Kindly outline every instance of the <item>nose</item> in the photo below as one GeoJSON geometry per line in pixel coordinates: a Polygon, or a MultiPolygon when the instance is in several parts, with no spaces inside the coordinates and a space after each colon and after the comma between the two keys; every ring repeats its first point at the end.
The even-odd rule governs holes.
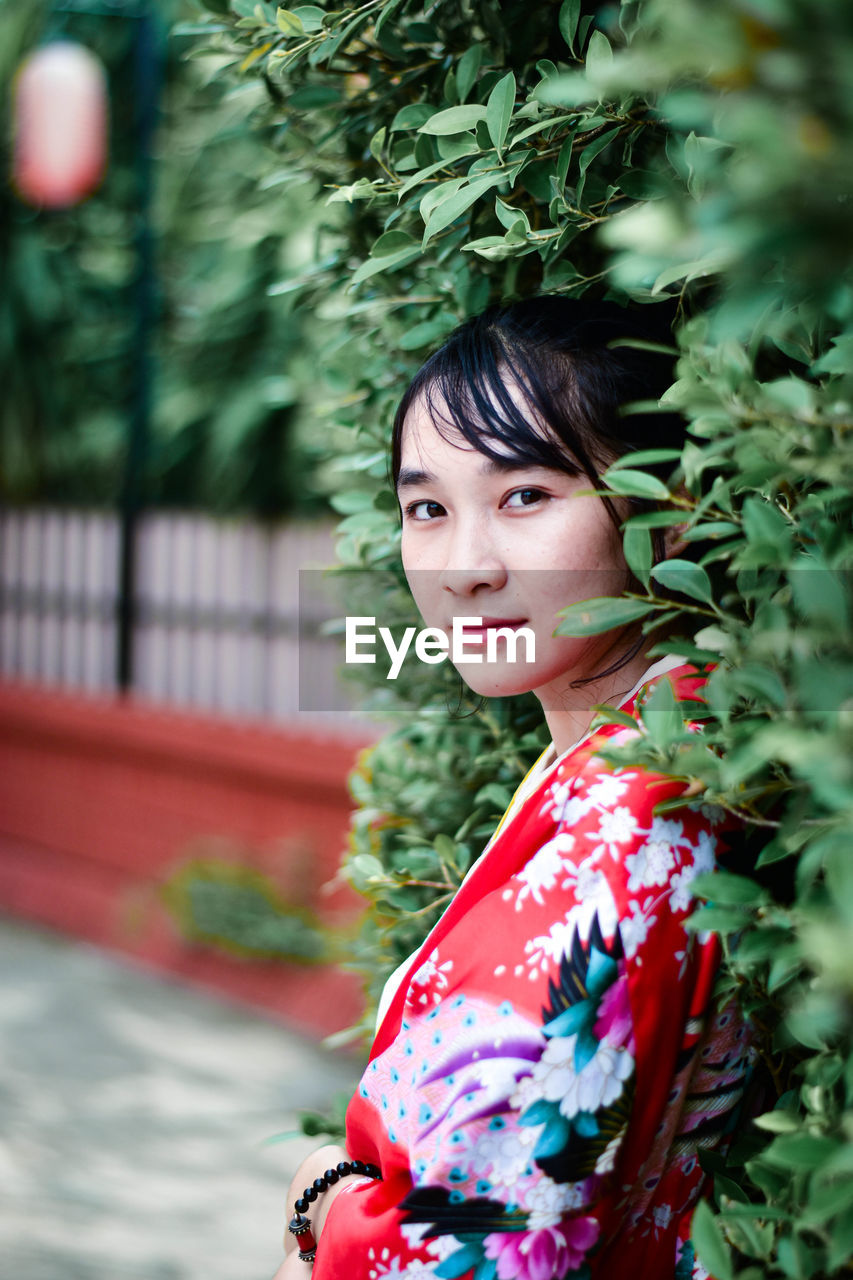
{"type": "Polygon", "coordinates": [[[460,598],[472,597],[482,592],[499,589],[506,581],[507,573],[503,558],[495,546],[487,524],[480,520],[473,519],[457,525],[447,546],[444,564],[438,575],[438,583],[442,590],[460,598]]]}

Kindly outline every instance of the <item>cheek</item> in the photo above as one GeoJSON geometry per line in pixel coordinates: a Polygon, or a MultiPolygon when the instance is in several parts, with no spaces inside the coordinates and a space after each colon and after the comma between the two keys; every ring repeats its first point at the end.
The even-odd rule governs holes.
{"type": "Polygon", "coordinates": [[[442,616],[441,607],[441,589],[437,574],[433,571],[419,567],[417,563],[408,560],[403,556],[403,565],[408,585],[418,611],[426,626],[439,625],[442,616]]]}

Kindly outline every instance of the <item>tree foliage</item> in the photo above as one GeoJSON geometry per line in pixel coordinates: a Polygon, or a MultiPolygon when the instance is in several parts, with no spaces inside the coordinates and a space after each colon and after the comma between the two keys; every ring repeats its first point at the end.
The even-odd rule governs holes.
{"type": "MultiPolygon", "coordinates": [[[[159,37],[149,88],[158,95],[151,187],[154,246],[151,441],[143,488],[148,502],[222,510],[247,509],[268,516],[318,505],[308,480],[315,462],[296,409],[296,383],[304,357],[299,323],[267,293],[282,272],[313,252],[302,232],[304,205],[297,184],[269,180],[266,140],[253,121],[265,90],[252,82],[233,87],[210,73],[210,63],[182,57],[192,35],[166,40],[167,24],[189,13],[185,0],[156,0],[159,37]]],[[[12,146],[11,87],[19,61],[43,39],[72,38],[90,47],[106,65],[110,86],[110,166],[101,188],[80,207],[59,211],[35,210],[24,205],[7,182],[0,190],[0,266],[4,285],[0,308],[0,376],[5,390],[0,413],[0,493],[8,501],[114,503],[121,489],[129,410],[135,381],[139,219],[145,197],[135,121],[141,104],[135,78],[138,21],[132,6],[96,15],[36,0],[31,4],[0,7],[0,116],[8,149],[12,146]]]]}
{"type": "MultiPolygon", "coordinates": [[[[324,260],[286,286],[320,317],[332,419],[350,438],[338,471],[342,555],[350,565],[386,569],[394,562],[396,535],[393,503],[385,487],[384,451],[391,408],[420,353],[488,301],[547,290],[655,302],[678,298],[678,380],[664,399],[689,422],[690,436],[663,479],[671,501],[626,523],[624,549],[640,585],[630,606],[649,632],[675,619],[686,637],[662,646],[717,666],[708,684],[704,734],[688,734],[664,684],[647,707],[641,757],[689,779],[689,794],[739,812],[764,847],[747,875],[725,870],[704,881],[694,927],[719,932],[726,950],[722,986],[739,992],[779,1095],[735,1143],[725,1166],[715,1166],[716,1209],[697,1212],[693,1244],[717,1279],[841,1275],[851,1266],[853,1067],[851,1048],[853,893],[853,670],[851,644],[853,305],[850,240],[849,159],[853,135],[853,10],[832,0],[628,0],[624,4],[374,1],[338,9],[319,4],[283,9],[247,0],[208,0],[210,42],[231,55],[229,76],[265,82],[279,162],[308,174],[330,205],[324,260]],[[689,553],[653,570],[650,528],[682,522],[689,553]]],[[[407,691],[402,727],[372,750],[352,782],[359,805],[346,873],[374,904],[361,960],[379,974],[414,947],[478,849],[537,741],[529,703],[499,704],[454,720],[446,711],[446,675],[407,691]]],[[[614,493],[660,498],[661,473],[633,460],[604,477],[614,493]]],[[[605,630],[624,603],[602,602],[566,613],[564,630],[605,630]]],[[[389,602],[400,588],[389,571],[389,602]]]]}

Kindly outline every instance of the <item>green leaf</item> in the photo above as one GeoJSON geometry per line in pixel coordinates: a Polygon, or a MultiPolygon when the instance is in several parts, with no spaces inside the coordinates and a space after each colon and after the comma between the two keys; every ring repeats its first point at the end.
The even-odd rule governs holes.
{"type": "Polygon", "coordinates": [[[657,746],[664,748],[684,733],[683,710],[681,703],[676,700],[671,682],[664,677],[657,682],[651,692],[641,701],[640,714],[642,723],[651,741],[657,746]]]}
{"type": "Polygon", "coordinates": [[[392,255],[405,248],[416,246],[417,242],[406,232],[398,230],[392,230],[380,236],[374,243],[371,249],[371,257],[382,257],[392,255]]]}
{"type": "Polygon", "coordinates": [[[651,577],[666,589],[675,591],[705,603],[712,603],[713,593],[710,580],[704,568],[690,561],[679,559],[664,560],[651,570],[651,577]]]}
{"type": "Polygon", "coordinates": [[[685,517],[685,513],[676,509],[669,509],[661,511],[640,512],[630,516],[626,522],[626,527],[630,525],[640,528],[664,528],[683,523],[685,517]]]}
{"type": "Polygon", "coordinates": [[[292,14],[299,18],[307,34],[322,30],[327,11],[315,5],[301,5],[295,7],[291,10],[292,14]]]}
{"type": "Polygon", "coordinates": [[[596,635],[637,621],[655,610],[656,604],[649,602],[619,597],[598,597],[577,603],[557,612],[562,619],[555,631],[555,635],[582,637],[596,635]]]}
{"type": "Polygon", "coordinates": [[[362,880],[379,879],[383,880],[387,877],[385,870],[379,859],[369,854],[358,854],[350,861],[349,866],[354,873],[362,880]]]}
{"type": "Polygon", "coordinates": [[[448,332],[452,325],[444,315],[423,322],[406,331],[400,338],[398,344],[401,350],[412,351],[437,342],[448,332]]]}
{"type": "Polygon", "coordinates": [[[457,91],[460,103],[464,103],[474,83],[482,61],[483,48],[481,44],[477,43],[471,46],[461,57],[456,67],[456,77],[457,91]]]}
{"type": "Polygon", "coordinates": [[[364,200],[373,199],[377,193],[376,184],[365,178],[360,178],[355,183],[333,190],[326,203],[345,202],[351,203],[356,200],[364,200]]]}
{"type": "Polygon", "coordinates": [[[581,0],[563,0],[558,17],[558,24],[560,32],[566,44],[572,53],[576,53],[574,44],[581,8],[581,0]]]}
{"type": "Polygon", "coordinates": [[[454,863],[456,854],[456,846],[453,840],[445,834],[441,833],[434,838],[433,846],[438,857],[442,863],[454,863]]]}
{"type": "Polygon", "coordinates": [[[699,875],[691,883],[692,892],[701,897],[709,898],[714,904],[757,906],[766,899],[766,894],[757,883],[746,877],[720,870],[715,872],[699,875]]]}
{"type": "Polygon", "coordinates": [[[653,553],[652,540],[648,529],[628,523],[623,534],[623,552],[628,567],[647,590],[649,586],[650,572],[653,561],[653,553]]]}
{"type": "Polygon", "coordinates": [[[286,36],[292,38],[303,36],[305,33],[305,29],[301,20],[296,14],[291,11],[284,8],[278,8],[276,14],[276,23],[280,31],[286,36]]]}
{"type": "Polygon", "coordinates": [[[517,257],[527,251],[519,243],[502,236],[488,236],[467,242],[461,246],[462,252],[473,252],[490,261],[501,261],[511,257],[517,257]]]}
{"type": "Polygon", "coordinates": [[[693,1216],[691,1228],[691,1237],[696,1253],[704,1268],[717,1280],[733,1280],[733,1270],[729,1247],[724,1240],[709,1204],[703,1200],[698,1204],[693,1216]]]}
{"type": "Polygon", "coordinates": [[[369,258],[359,266],[350,278],[349,285],[353,286],[383,271],[393,271],[405,265],[419,257],[421,253],[420,247],[416,244],[407,248],[402,248],[393,253],[376,258],[369,258]]]}
{"type": "Polygon", "coordinates": [[[616,127],[606,132],[589,143],[580,153],[578,165],[580,175],[576,190],[576,200],[580,203],[585,183],[586,173],[591,163],[620,133],[620,128],[616,127]]]}
{"type": "MultiPolygon", "coordinates": [[[[607,474],[630,467],[635,468],[667,462],[677,462],[681,456],[681,450],[670,448],[653,448],[644,450],[636,450],[628,453],[609,465],[607,474]]],[[[612,346],[636,345],[632,343],[619,343],[612,346]]],[[[650,347],[655,344],[645,344],[650,347]]]]}
{"type": "Polygon", "coordinates": [[[516,82],[514,74],[511,70],[495,85],[490,94],[486,106],[486,123],[490,137],[500,158],[515,104],[516,82]]]}
{"type": "Polygon", "coordinates": [[[797,1114],[786,1109],[780,1108],[754,1118],[753,1122],[758,1128],[774,1134],[790,1134],[800,1129],[802,1125],[802,1120],[797,1114]]]}
{"type": "Polygon", "coordinates": [[[382,127],[373,135],[370,141],[369,146],[370,153],[378,162],[382,163],[382,151],[388,132],[386,127],[382,127]]]}
{"type": "Polygon", "coordinates": [[[290,109],[311,111],[341,102],[341,96],[338,90],[331,86],[319,85],[306,85],[294,91],[288,98],[288,105],[290,109]]]}
{"type": "Polygon", "coordinates": [[[599,80],[612,68],[613,58],[613,53],[610,43],[604,33],[596,29],[592,34],[588,43],[585,61],[585,69],[587,74],[594,82],[599,80]]]}
{"type": "Polygon", "coordinates": [[[749,921],[749,917],[746,913],[731,907],[706,906],[693,913],[685,922],[685,927],[693,932],[712,932],[724,935],[740,932],[749,921]]]}
{"type": "Polygon", "coordinates": [[[785,1167],[793,1169],[816,1169],[838,1151],[838,1144],[831,1138],[803,1132],[795,1134],[785,1134],[775,1139],[762,1154],[762,1159],[779,1167],[785,1167]]]}
{"type": "Polygon", "coordinates": [[[417,129],[432,117],[434,113],[432,107],[425,103],[418,102],[405,105],[396,114],[389,128],[389,132],[404,130],[417,129]]]}
{"type": "Polygon", "coordinates": [[[426,222],[423,244],[423,248],[434,235],[448,226],[460,216],[488,190],[503,181],[503,174],[493,173],[473,180],[452,192],[447,198],[435,204],[426,222]]]}
{"type": "Polygon", "coordinates": [[[671,496],[667,487],[658,477],[645,472],[625,467],[621,468],[609,468],[601,477],[608,487],[621,496],[638,497],[653,500],[666,500],[671,496]]]}
{"type": "Polygon", "coordinates": [[[419,129],[419,132],[434,136],[442,136],[463,132],[475,128],[478,122],[487,118],[487,107],[481,104],[463,104],[434,113],[419,129]]]}

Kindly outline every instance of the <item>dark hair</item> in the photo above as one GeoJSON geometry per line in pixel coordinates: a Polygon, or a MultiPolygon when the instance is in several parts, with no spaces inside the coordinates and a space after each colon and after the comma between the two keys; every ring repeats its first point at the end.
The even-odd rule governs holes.
{"type": "MultiPolygon", "coordinates": [[[[657,401],[674,379],[674,354],[620,343],[638,342],[671,345],[672,307],[666,303],[629,309],[609,302],[589,302],[548,295],[490,308],[459,326],[421,368],[402,398],[393,423],[391,470],[394,483],[399,475],[403,429],[408,410],[419,400],[424,403],[437,430],[451,440],[461,436],[462,443],[493,459],[515,458],[523,465],[543,466],[574,474],[585,473],[595,486],[603,469],[617,457],[643,447],[681,447],[685,426],[678,415],[649,408],[626,410],[633,402],[657,401]],[[516,400],[509,394],[508,381],[521,391],[516,400]]],[[[621,522],[612,501],[602,498],[615,524],[621,522]]]]}

